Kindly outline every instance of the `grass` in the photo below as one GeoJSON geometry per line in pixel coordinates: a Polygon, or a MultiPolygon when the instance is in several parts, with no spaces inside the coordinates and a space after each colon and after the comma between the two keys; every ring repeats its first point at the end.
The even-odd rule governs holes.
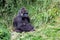
{"type": "MultiPolygon", "coordinates": [[[[24,31],[23,33],[13,33],[17,35],[15,40],[60,40],[60,22],[58,22],[60,20],[58,16],[55,21],[56,21],[56,23],[48,23],[46,24],[45,23],[39,26],[39,28],[35,28],[35,31],[32,32],[27,32],[25,33],[24,31]],[[58,20],[58,21],[57,21],[58,20]],[[53,24],[54,24],[54,25],[53,24]]],[[[15,37],[14,37],[15,38],[15,37]]]]}
{"type": "Polygon", "coordinates": [[[60,31],[60,26],[55,25],[57,26],[52,26],[48,24],[47,26],[47,24],[43,24],[40,28],[39,26],[39,29],[37,29],[33,32],[23,33],[25,32],[21,33],[20,34],[19,38],[17,35],[18,38],[16,39],[25,40],[60,40],[60,33],[59,29],[60,31]]]}
{"type": "MultiPolygon", "coordinates": [[[[2,0],[1,0],[1,3],[0,3],[1,5],[0,8],[1,10],[0,10],[0,23],[3,24],[3,25],[6,29],[9,29],[10,34],[11,33],[11,40],[60,40],[60,1],[59,0],[36,0],[35,1],[34,0],[33,1],[32,0],[30,1],[30,0],[27,1],[27,0],[19,0],[15,2],[15,1],[12,0],[9,0],[10,1],[6,0],[6,4],[4,8],[2,8],[2,5],[3,3],[2,3],[2,0]],[[17,14],[19,9],[20,10],[21,7],[23,7],[23,6],[26,7],[27,10],[28,10],[31,21],[31,23],[34,27],[35,28],[35,31],[32,32],[23,32],[23,33],[17,33],[12,31],[13,28],[12,27],[14,27],[12,25],[14,25],[12,23],[13,22],[13,19],[17,14]],[[26,2],[28,2],[26,3],[26,2]],[[27,4],[28,3],[28,4],[27,4]],[[30,3],[30,4],[29,4],[30,3]]],[[[5,32],[8,32],[3,30],[2,28],[3,31],[5,32]]],[[[2,26],[0,26],[0,29],[2,26]]]]}

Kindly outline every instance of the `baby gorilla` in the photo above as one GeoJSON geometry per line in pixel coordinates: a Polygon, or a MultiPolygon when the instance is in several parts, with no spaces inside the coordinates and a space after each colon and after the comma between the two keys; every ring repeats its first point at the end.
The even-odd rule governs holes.
{"type": "Polygon", "coordinates": [[[14,18],[13,25],[15,27],[15,31],[18,32],[25,32],[34,31],[34,27],[30,24],[30,19],[28,15],[28,13],[25,8],[22,8],[19,12],[17,16],[14,18]]]}

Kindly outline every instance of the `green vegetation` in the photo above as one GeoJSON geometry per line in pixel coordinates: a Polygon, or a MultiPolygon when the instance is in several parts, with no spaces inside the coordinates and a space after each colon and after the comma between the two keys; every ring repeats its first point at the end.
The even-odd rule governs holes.
{"type": "Polygon", "coordinates": [[[10,33],[7,28],[4,24],[0,23],[0,40],[10,40],[10,33]]]}
{"type": "Polygon", "coordinates": [[[13,18],[17,15],[19,10],[21,9],[19,8],[26,7],[27,11],[28,10],[30,18],[31,18],[31,24],[34,26],[35,30],[34,32],[30,32],[24,33],[24,32],[19,34],[17,38],[14,40],[19,40],[17,39],[22,40],[60,40],[60,0],[5,0],[3,3],[3,0],[0,0],[0,39],[3,40],[9,40],[11,36],[10,35],[11,31],[13,28],[12,29],[13,25],[12,27],[13,18]]]}

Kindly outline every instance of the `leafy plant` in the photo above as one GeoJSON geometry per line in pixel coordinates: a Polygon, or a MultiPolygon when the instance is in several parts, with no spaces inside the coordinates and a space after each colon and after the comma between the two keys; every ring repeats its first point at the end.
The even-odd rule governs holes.
{"type": "Polygon", "coordinates": [[[4,26],[3,28],[4,24],[2,26],[0,23],[0,40],[10,40],[10,32],[8,30],[8,28],[7,30],[4,26]]]}

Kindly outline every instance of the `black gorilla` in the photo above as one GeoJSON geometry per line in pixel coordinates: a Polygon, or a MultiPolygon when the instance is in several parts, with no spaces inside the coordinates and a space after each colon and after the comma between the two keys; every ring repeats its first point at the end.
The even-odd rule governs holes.
{"type": "Polygon", "coordinates": [[[27,32],[35,30],[34,29],[34,28],[30,23],[30,18],[29,18],[27,10],[24,8],[22,8],[19,12],[17,16],[14,18],[13,25],[15,27],[15,31],[18,32],[27,32]]]}

